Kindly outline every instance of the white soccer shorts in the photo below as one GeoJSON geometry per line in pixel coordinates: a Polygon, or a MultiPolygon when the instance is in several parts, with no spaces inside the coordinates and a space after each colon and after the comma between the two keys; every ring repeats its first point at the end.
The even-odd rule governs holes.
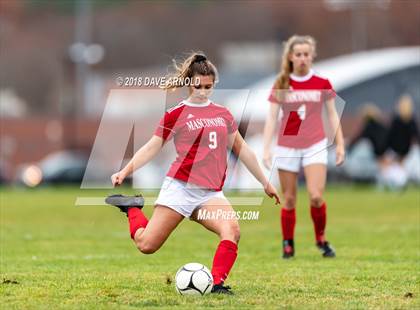
{"type": "Polygon", "coordinates": [[[221,198],[226,200],[223,191],[215,191],[204,189],[170,177],[165,177],[158,197],[154,205],[162,205],[172,209],[187,218],[190,218],[193,212],[212,198],[221,198]]]}
{"type": "Polygon", "coordinates": [[[273,166],[278,169],[293,172],[298,173],[301,165],[304,167],[313,164],[322,164],[327,165],[328,161],[327,138],[326,138],[306,148],[293,148],[281,146],[276,145],[273,158],[273,166]]]}

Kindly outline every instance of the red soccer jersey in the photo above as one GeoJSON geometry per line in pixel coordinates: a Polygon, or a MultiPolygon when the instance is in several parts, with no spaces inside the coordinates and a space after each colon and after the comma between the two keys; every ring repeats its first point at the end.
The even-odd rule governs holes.
{"type": "Polygon", "coordinates": [[[218,191],[222,189],[226,175],[227,161],[228,134],[236,132],[237,126],[232,115],[226,108],[209,101],[203,104],[195,104],[187,101],[183,101],[166,112],[154,134],[161,137],[166,141],[173,137],[177,154],[177,158],[172,164],[166,175],[204,188],[218,191]]]}
{"type": "Polygon", "coordinates": [[[323,106],[326,99],[333,98],[335,95],[329,80],[318,76],[311,70],[306,76],[299,77],[292,74],[290,77],[290,90],[277,90],[273,88],[268,100],[274,104],[282,104],[283,116],[278,136],[278,145],[294,148],[306,148],[320,141],[325,138],[324,128],[322,118],[323,110],[323,106]]]}

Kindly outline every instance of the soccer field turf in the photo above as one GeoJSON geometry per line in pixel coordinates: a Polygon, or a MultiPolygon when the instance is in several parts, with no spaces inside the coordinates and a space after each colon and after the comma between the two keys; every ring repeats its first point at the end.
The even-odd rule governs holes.
{"type": "MultiPolygon", "coordinates": [[[[323,259],[314,245],[313,231],[305,191],[299,191],[296,234],[296,257],[290,261],[281,259],[281,241],[278,206],[274,207],[267,198],[262,207],[238,207],[237,210],[260,210],[259,221],[240,221],[242,231],[238,258],[227,282],[235,292],[235,296],[221,296],[209,295],[202,297],[181,296],[176,293],[172,281],[178,268],[187,262],[199,262],[211,267],[213,255],[218,242],[217,237],[195,223],[185,220],[156,254],[146,256],[140,253],[130,240],[125,216],[113,208],[104,206],[74,206],[76,197],[106,195],[105,191],[90,191],[68,188],[55,188],[31,190],[1,189],[1,289],[0,304],[4,309],[50,308],[129,309],[142,307],[189,308],[242,308],[333,309],[410,309],[419,308],[419,244],[420,198],[418,190],[413,188],[402,194],[375,191],[370,188],[342,187],[329,187],[325,197],[328,204],[328,217],[327,236],[337,251],[337,259],[323,259]]],[[[146,213],[150,216],[152,207],[146,206],[146,213]]]]}

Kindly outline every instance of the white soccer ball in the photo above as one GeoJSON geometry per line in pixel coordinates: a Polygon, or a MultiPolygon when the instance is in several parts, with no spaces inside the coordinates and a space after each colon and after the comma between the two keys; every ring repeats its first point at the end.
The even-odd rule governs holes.
{"type": "Polygon", "coordinates": [[[212,290],[213,284],[213,278],[208,268],[200,263],[188,263],[180,268],[177,272],[175,278],[175,287],[178,293],[182,295],[204,295],[208,293],[212,290]]]}

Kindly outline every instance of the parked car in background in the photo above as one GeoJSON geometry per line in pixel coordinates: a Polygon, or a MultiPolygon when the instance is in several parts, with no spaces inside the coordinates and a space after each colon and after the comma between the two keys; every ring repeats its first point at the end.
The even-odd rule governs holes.
{"type": "Polygon", "coordinates": [[[19,166],[16,179],[16,183],[30,187],[35,187],[44,184],[73,184],[78,183],[80,184],[83,179],[89,155],[81,151],[65,150],[51,153],[37,163],[26,164],[19,166]]]}

